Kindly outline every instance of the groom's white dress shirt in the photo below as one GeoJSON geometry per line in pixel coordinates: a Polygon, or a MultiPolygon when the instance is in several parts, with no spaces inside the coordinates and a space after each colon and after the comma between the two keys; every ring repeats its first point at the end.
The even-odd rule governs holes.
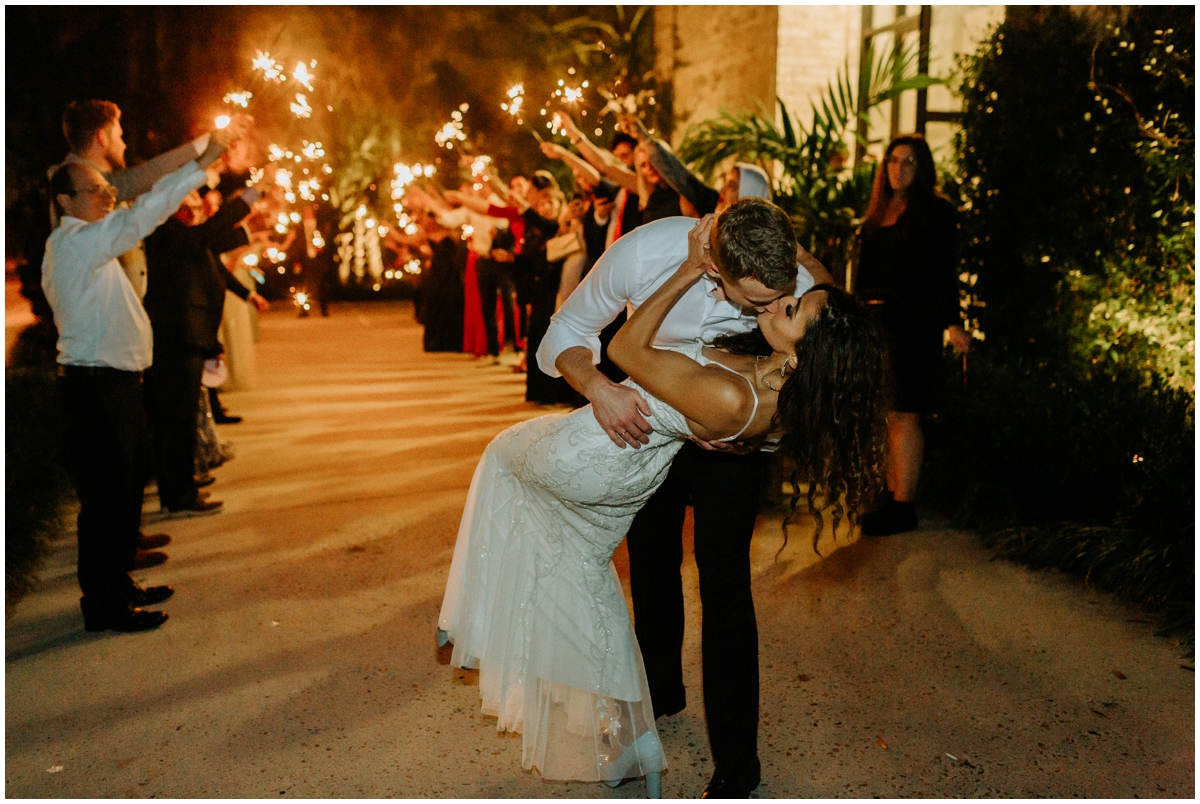
{"type": "MultiPolygon", "coordinates": [[[[688,234],[699,221],[685,217],[671,217],[641,226],[617,240],[604,254],[554,316],[537,352],[537,362],[542,371],[553,377],[562,376],[555,365],[558,356],[567,349],[578,346],[590,348],[594,364],[600,360],[599,334],[627,305],[631,312],[647,300],[682,264],[688,254],[688,234]]],[[[661,348],[674,348],[696,342],[710,343],[719,335],[749,331],[755,324],[755,313],[744,314],[739,306],[715,298],[716,284],[706,276],[688,290],[667,315],[655,338],[654,346],[661,348]]],[[[801,266],[797,266],[797,296],[814,285],[813,277],[801,266]]]]}

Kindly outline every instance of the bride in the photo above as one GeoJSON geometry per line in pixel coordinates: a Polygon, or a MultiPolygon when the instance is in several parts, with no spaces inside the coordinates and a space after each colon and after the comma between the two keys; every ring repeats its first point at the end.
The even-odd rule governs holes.
{"type": "Polygon", "coordinates": [[[483,713],[498,717],[498,730],[523,733],[522,767],[537,768],[545,779],[618,782],[645,775],[649,796],[659,798],[666,759],[656,731],[643,664],[619,581],[610,559],[634,517],[663,480],[676,453],[686,439],[759,442],[782,435],[781,449],[794,461],[793,488],[808,482],[808,510],[830,507],[836,523],[845,513],[854,519],[882,483],[884,366],[882,339],[868,314],[843,290],[820,284],[798,298],[784,298],[778,312],[760,314],[758,331],[722,339],[723,350],[697,344],[678,352],[653,348],[654,336],[670,309],[706,271],[703,223],[689,234],[689,255],[679,269],[631,316],[611,344],[609,353],[651,405],[654,429],[642,449],[619,448],[599,426],[590,406],[523,422],[499,434],[485,450],[471,482],[439,620],[438,643],[454,642],[452,664],[478,670],[483,713]]]}

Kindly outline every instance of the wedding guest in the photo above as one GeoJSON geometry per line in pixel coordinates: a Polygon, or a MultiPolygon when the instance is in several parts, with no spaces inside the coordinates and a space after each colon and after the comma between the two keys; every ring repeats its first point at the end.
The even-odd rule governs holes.
{"type": "MultiPolygon", "coordinates": [[[[559,220],[563,199],[556,180],[547,171],[538,171],[530,178],[525,198],[529,206],[522,211],[518,206],[493,206],[475,196],[449,191],[445,194],[447,201],[469,207],[482,214],[506,219],[512,222],[520,221],[522,235],[516,247],[515,274],[527,281],[528,327],[526,334],[526,355],[534,353],[549,324],[561,276],[561,261],[552,263],[547,258],[546,244],[559,231],[559,220]]],[[[568,395],[564,385],[547,376],[531,361],[526,362],[526,400],[543,404],[558,404],[568,395]]]]}
{"type": "Polygon", "coordinates": [[[145,240],[150,276],[144,304],[153,329],[154,362],[146,374],[150,419],[154,433],[156,474],[161,505],[166,518],[217,514],[223,503],[208,499],[196,486],[194,471],[198,405],[204,361],[215,358],[223,351],[217,337],[224,309],[227,289],[262,310],[268,305],[262,296],[246,288],[219,260],[217,255],[249,244],[251,234],[240,222],[249,215],[259,196],[258,189],[246,188],[208,216],[198,193],[191,194],[175,215],[145,240]]]}
{"type": "Polygon", "coordinates": [[[51,175],[50,193],[61,221],[47,242],[42,269],[42,285],[58,328],[59,395],[66,462],[80,501],[78,524],[78,572],[85,629],[137,631],[159,626],[168,615],[138,608],[165,600],[173,593],[169,586],[141,588],[127,575],[136,549],[142,503],[145,455],[140,453],[145,418],[141,380],[152,359],[152,331],[139,296],[117,260],[173,214],[188,194],[207,181],[205,170],[227,145],[214,135],[201,156],[158,181],[128,209],[115,209],[118,190],[93,166],[76,162],[61,166],[51,175]]]}
{"type": "MultiPolygon", "coordinates": [[[[97,169],[118,191],[117,202],[122,206],[149,190],[158,179],[192,161],[203,154],[214,132],[210,132],[172,150],[132,167],[126,167],[125,155],[127,148],[121,123],[121,111],[115,103],[102,100],[74,101],[64,109],[62,128],[70,150],[64,163],[87,164],[97,169]]],[[[139,298],[144,297],[147,283],[146,266],[142,243],[137,243],[118,259],[139,298]]],[[[240,114],[232,117],[222,136],[223,141],[232,142],[245,136],[253,121],[248,115],[240,114]]]]}
{"type": "Polygon", "coordinates": [[[645,149],[650,162],[666,184],[675,190],[686,204],[699,216],[720,212],[741,198],[756,197],[771,200],[770,182],[765,172],[757,166],[739,162],[727,171],[720,191],[709,187],[687,169],[664,143],[652,137],[638,118],[632,115],[622,115],[618,127],[636,139],[640,147],[645,149]]]}
{"type": "Polygon", "coordinates": [[[554,158],[562,158],[574,167],[577,161],[592,167],[601,175],[617,184],[621,189],[615,200],[615,223],[609,230],[607,241],[609,245],[617,239],[643,223],[642,200],[639,194],[635,161],[637,141],[623,132],[615,133],[607,150],[594,145],[568,115],[559,114],[558,119],[571,143],[579,150],[582,160],[562,148],[562,154],[554,158]]]}
{"type": "MultiPolygon", "coordinates": [[[[505,269],[491,258],[492,244],[497,232],[508,227],[508,220],[490,217],[465,206],[454,207],[417,188],[410,188],[405,199],[418,206],[434,212],[440,224],[454,231],[470,226],[470,233],[467,239],[469,249],[464,276],[464,350],[478,357],[488,354],[498,363],[500,343],[496,313],[498,308],[497,295],[501,294],[504,300],[511,299],[512,292],[504,293],[511,280],[505,283],[505,269]]],[[[488,202],[487,193],[475,190],[471,184],[463,184],[458,191],[466,195],[474,195],[488,202]]]]}
{"type": "Polygon", "coordinates": [[[887,336],[895,392],[893,409],[888,414],[888,444],[887,493],[879,509],[863,517],[863,535],[884,536],[914,530],[918,524],[914,501],[923,458],[924,442],[921,418],[930,411],[931,396],[943,350],[943,331],[957,352],[966,353],[971,341],[961,325],[958,300],[957,216],[953,205],[938,192],[935,166],[929,146],[921,134],[898,136],[889,143],[876,179],[863,230],[855,292],[875,309],[887,336]]]}
{"type": "Polygon", "coordinates": [[[464,300],[463,279],[467,257],[467,249],[463,242],[448,229],[440,225],[431,213],[421,221],[422,234],[426,240],[430,258],[429,266],[423,275],[421,319],[424,325],[423,347],[425,352],[461,352],[463,343],[463,327],[464,300]]]}

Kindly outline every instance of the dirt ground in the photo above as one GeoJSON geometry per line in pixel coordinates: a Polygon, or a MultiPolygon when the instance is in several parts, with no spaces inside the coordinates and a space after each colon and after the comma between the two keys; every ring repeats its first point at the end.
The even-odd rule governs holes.
{"type": "MultiPolygon", "coordinates": [[[[495,732],[495,721],[480,714],[475,673],[452,668],[433,635],[461,510],[476,459],[494,434],[516,422],[553,411],[523,403],[523,376],[458,354],[424,354],[409,305],[334,305],[332,317],[300,319],[284,309],[263,316],[256,389],[225,394],[226,406],[246,420],[220,429],[238,450],[211,490],[226,506],[218,516],[147,526],[174,536],[167,565],[137,574],[143,583],[174,585],[167,624],[145,634],[86,633],[79,613],[72,524],[67,522],[43,573],[41,588],[7,615],[5,645],[5,795],[12,797],[641,797],[645,786],[547,783],[520,768],[520,738],[495,732]]],[[[820,558],[796,531],[784,552],[777,519],[761,518],[753,549],[762,677],[760,797],[1195,797],[1195,697],[1192,664],[1135,611],[1069,578],[992,560],[975,536],[929,523],[915,534],[879,540],[825,539],[820,558]]],[[[689,626],[685,654],[691,703],[681,714],[658,721],[670,767],[664,778],[665,796],[698,797],[711,772],[700,686],[696,568],[686,560],[689,626]]],[[[624,576],[624,550],[614,558],[624,576]]]]}

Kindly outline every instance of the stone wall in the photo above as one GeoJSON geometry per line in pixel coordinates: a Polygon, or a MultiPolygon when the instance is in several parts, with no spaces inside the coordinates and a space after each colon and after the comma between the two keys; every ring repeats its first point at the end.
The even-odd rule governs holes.
{"type": "Polygon", "coordinates": [[[777,48],[776,32],[780,8],[775,6],[660,6],[655,8],[656,66],[660,81],[670,81],[672,86],[671,100],[674,122],[671,141],[677,145],[690,124],[719,116],[721,111],[751,111],[761,107],[771,109],[776,92],[777,48]]]}
{"type": "MultiPolygon", "coordinates": [[[[660,80],[672,86],[663,96],[674,127],[663,126],[673,144],[678,144],[689,125],[718,116],[721,110],[748,111],[762,107],[775,110],[774,97],[781,98],[794,118],[807,127],[812,118],[812,104],[846,64],[852,85],[857,84],[863,6],[659,6],[655,8],[656,69],[660,80]]],[[[1005,6],[934,6],[931,30],[931,74],[953,80],[956,55],[973,52],[991,25],[1003,20],[1005,6]]],[[[871,153],[881,152],[890,131],[890,103],[871,116],[871,153]]],[[[926,133],[939,159],[948,156],[954,125],[931,122],[926,133]]],[[[928,109],[940,111],[957,111],[961,103],[949,88],[937,87],[929,92],[928,109]]],[[[915,127],[915,91],[902,97],[898,128],[906,133],[915,127]]],[[[884,25],[896,16],[896,6],[875,6],[873,25],[884,25]]],[[[891,40],[884,36],[878,46],[888,48],[891,40]]],[[[907,6],[907,13],[918,14],[919,6],[907,6]]],[[[918,41],[915,32],[910,35],[914,50],[918,41]]]]}

